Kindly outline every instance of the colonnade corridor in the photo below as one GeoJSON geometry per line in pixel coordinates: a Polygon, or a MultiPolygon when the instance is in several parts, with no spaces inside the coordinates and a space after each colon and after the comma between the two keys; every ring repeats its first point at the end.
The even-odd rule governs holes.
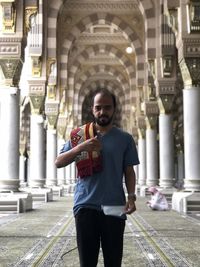
{"type": "MultiPolygon", "coordinates": [[[[64,197],[55,196],[52,202],[38,202],[33,204],[33,209],[25,213],[14,214],[2,213],[0,215],[0,267],[5,267],[54,266],[79,267],[78,254],[76,244],[76,238],[74,220],[72,212],[73,198],[72,194],[64,197]]],[[[149,196],[141,197],[137,197],[137,211],[127,218],[124,239],[124,253],[122,267],[171,266],[180,267],[191,266],[196,267],[200,266],[200,233],[199,229],[200,223],[200,218],[197,213],[195,217],[184,215],[173,210],[165,211],[152,211],[146,206],[146,202],[149,196]]],[[[100,252],[98,267],[104,266],[101,250],[100,252]]]]}

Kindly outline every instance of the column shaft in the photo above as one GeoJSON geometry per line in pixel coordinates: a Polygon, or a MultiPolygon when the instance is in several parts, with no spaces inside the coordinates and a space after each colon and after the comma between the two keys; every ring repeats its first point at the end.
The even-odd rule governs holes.
{"type": "Polygon", "coordinates": [[[57,151],[57,141],[56,130],[54,129],[48,129],[47,131],[47,135],[46,152],[46,185],[49,186],[57,185],[57,173],[56,169],[55,162],[57,151]]]}
{"type": "Polygon", "coordinates": [[[14,191],[18,191],[19,185],[19,90],[14,87],[10,87],[6,88],[1,88],[0,97],[0,157],[0,162],[1,166],[0,171],[0,189],[10,190],[14,191]]]}
{"type": "Polygon", "coordinates": [[[141,185],[146,185],[146,140],[143,138],[139,138],[138,141],[138,156],[140,161],[138,173],[139,177],[138,178],[138,184],[141,185]]]}
{"type": "Polygon", "coordinates": [[[173,140],[172,121],[172,115],[170,114],[160,114],[159,119],[159,133],[160,139],[159,137],[160,142],[159,146],[160,160],[160,186],[163,187],[172,187],[174,182],[174,144],[173,140]]]}
{"type": "Polygon", "coordinates": [[[199,118],[200,112],[200,87],[194,88],[184,89],[183,92],[184,116],[184,137],[185,171],[185,178],[184,185],[185,189],[189,189],[198,190],[200,189],[200,122],[199,118]]]}
{"type": "Polygon", "coordinates": [[[43,187],[45,182],[45,173],[44,148],[45,144],[44,143],[44,128],[43,119],[42,115],[31,114],[31,122],[30,143],[30,174],[29,181],[28,185],[32,187],[43,187]]]}
{"type": "Polygon", "coordinates": [[[157,136],[157,131],[154,129],[147,129],[146,132],[146,163],[147,175],[147,179],[146,184],[149,186],[158,185],[158,155],[157,136]]]}

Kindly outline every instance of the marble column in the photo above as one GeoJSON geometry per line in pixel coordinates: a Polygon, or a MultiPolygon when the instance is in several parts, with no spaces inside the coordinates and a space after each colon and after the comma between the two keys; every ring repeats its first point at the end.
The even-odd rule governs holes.
{"type": "Polygon", "coordinates": [[[69,165],[65,167],[65,182],[68,186],[70,184],[71,170],[70,165],[69,165]]]}
{"type": "MultiPolygon", "coordinates": [[[[58,168],[57,171],[57,184],[60,185],[64,185],[65,183],[65,168],[58,168]]],[[[58,138],[58,140],[57,153],[59,154],[61,147],[65,144],[65,140],[62,138],[58,138]]]]}
{"type": "Polygon", "coordinates": [[[200,190],[200,87],[191,87],[191,88],[183,90],[184,120],[184,143],[185,165],[185,175],[184,186],[186,190],[200,190]]]}
{"type": "Polygon", "coordinates": [[[177,178],[176,187],[180,189],[183,187],[185,174],[184,169],[184,154],[182,153],[178,153],[177,158],[177,178]]]}
{"type": "Polygon", "coordinates": [[[53,186],[57,185],[57,170],[55,165],[55,161],[57,152],[57,139],[56,130],[54,129],[48,129],[47,131],[46,150],[46,185],[49,186],[53,186]]]}
{"type": "Polygon", "coordinates": [[[146,141],[143,137],[139,137],[138,142],[138,155],[140,163],[138,167],[138,184],[141,186],[146,185],[146,141]]]}
{"type": "Polygon", "coordinates": [[[32,114],[31,117],[31,125],[30,130],[31,128],[30,137],[30,174],[28,184],[31,187],[44,187],[45,181],[44,176],[45,178],[45,161],[44,157],[45,153],[44,132],[44,121],[42,115],[36,114],[32,114]]]}
{"type": "Polygon", "coordinates": [[[162,114],[162,112],[159,116],[159,148],[160,168],[160,180],[159,185],[164,188],[173,187],[175,173],[174,172],[174,147],[173,136],[172,119],[172,115],[170,114],[162,114]]]}
{"type": "Polygon", "coordinates": [[[24,155],[20,155],[19,171],[19,174],[20,186],[24,186],[25,184],[25,163],[26,157],[25,159],[24,155]]]}
{"type": "Polygon", "coordinates": [[[0,89],[0,167],[0,190],[5,190],[18,191],[19,185],[19,96],[19,92],[18,88],[14,87],[5,87],[0,89]]]}
{"type": "Polygon", "coordinates": [[[146,162],[147,178],[146,182],[147,186],[153,186],[158,185],[158,152],[157,137],[157,133],[156,129],[151,129],[151,128],[146,130],[146,162]]]}

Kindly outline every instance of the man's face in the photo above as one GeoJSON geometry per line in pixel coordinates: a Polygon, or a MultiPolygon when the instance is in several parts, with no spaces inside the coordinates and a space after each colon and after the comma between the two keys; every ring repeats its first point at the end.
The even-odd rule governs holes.
{"type": "Polygon", "coordinates": [[[115,110],[114,108],[112,96],[106,95],[97,94],[94,99],[92,110],[95,122],[100,126],[103,127],[105,127],[111,124],[112,122],[115,110]]]}

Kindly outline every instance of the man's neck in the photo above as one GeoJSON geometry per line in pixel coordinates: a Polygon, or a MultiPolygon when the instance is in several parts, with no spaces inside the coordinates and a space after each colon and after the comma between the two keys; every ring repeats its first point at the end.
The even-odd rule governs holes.
{"type": "Polygon", "coordinates": [[[110,124],[109,125],[105,127],[99,126],[101,125],[96,124],[96,128],[97,132],[100,132],[100,134],[106,134],[113,126],[114,125],[110,124]]]}

